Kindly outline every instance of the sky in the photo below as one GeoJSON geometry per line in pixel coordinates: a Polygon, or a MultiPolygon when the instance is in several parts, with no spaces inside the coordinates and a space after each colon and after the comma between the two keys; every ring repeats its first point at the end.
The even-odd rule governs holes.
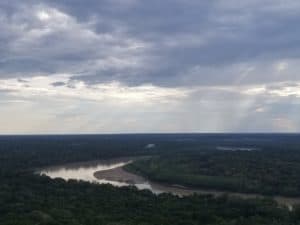
{"type": "Polygon", "coordinates": [[[25,0],[0,0],[0,134],[55,134],[78,133],[148,133],[193,132],[300,132],[300,1],[290,0],[142,0],[25,0]]]}

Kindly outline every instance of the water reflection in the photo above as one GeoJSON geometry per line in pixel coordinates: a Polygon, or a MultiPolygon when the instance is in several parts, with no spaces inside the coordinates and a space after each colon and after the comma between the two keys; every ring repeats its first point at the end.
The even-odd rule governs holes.
{"type": "Polygon", "coordinates": [[[121,159],[108,160],[89,162],[77,163],[60,166],[50,167],[37,172],[39,174],[48,176],[53,179],[57,178],[61,178],[65,180],[70,180],[70,179],[86,181],[94,183],[103,184],[110,184],[118,187],[134,185],[141,190],[146,189],[150,190],[154,193],[158,194],[166,191],[161,190],[153,185],[142,177],[135,175],[129,173],[123,170],[122,167],[132,162],[135,159],[123,158],[119,158],[121,159]],[[123,172],[120,175],[119,171],[123,172]]]}
{"type": "MultiPolygon", "coordinates": [[[[132,162],[136,158],[119,158],[119,159],[96,161],[93,162],[77,163],[61,166],[47,168],[37,172],[41,175],[45,175],[51,178],[61,178],[67,180],[71,179],[80,180],[101,184],[111,184],[118,187],[133,185],[140,189],[147,189],[156,194],[165,193],[171,193],[180,196],[192,195],[196,193],[201,194],[211,194],[217,196],[224,194],[224,193],[243,198],[253,198],[262,197],[264,196],[253,194],[231,193],[219,191],[196,189],[192,189],[176,185],[168,185],[152,182],[143,177],[125,171],[122,167],[132,162]]],[[[300,198],[290,198],[275,196],[274,199],[281,204],[285,205],[292,209],[292,205],[300,203],[300,198]]]]}
{"type": "Polygon", "coordinates": [[[98,183],[110,183],[116,186],[123,186],[127,183],[120,182],[116,182],[103,179],[98,179],[93,175],[97,171],[104,171],[113,169],[121,167],[127,164],[132,162],[132,160],[124,158],[126,159],[99,161],[89,162],[69,164],[68,165],[52,167],[44,169],[38,172],[41,175],[45,175],[51,178],[61,178],[66,180],[70,180],[70,179],[86,181],[98,183]]]}

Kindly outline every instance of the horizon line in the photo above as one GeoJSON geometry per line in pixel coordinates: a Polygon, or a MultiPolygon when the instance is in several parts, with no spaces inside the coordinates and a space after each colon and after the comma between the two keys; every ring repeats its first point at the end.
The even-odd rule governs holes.
{"type": "Polygon", "coordinates": [[[273,135],[300,135],[300,132],[123,132],[121,133],[31,133],[27,134],[23,133],[9,134],[0,134],[0,137],[5,136],[86,136],[109,135],[273,135]]]}

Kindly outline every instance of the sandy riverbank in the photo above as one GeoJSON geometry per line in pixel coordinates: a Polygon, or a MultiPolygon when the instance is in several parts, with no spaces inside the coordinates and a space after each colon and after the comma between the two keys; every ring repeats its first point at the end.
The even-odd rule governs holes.
{"type": "MultiPolygon", "coordinates": [[[[214,190],[206,190],[198,188],[190,188],[177,185],[173,185],[162,183],[153,182],[144,177],[132,173],[127,171],[123,168],[127,164],[144,157],[125,157],[119,158],[105,160],[101,160],[78,163],[72,163],[60,166],[56,166],[45,168],[36,172],[36,173],[54,178],[61,178],[67,180],[71,179],[87,181],[100,184],[109,183],[115,186],[135,185],[139,190],[147,189],[156,194],[165,193],[171,193],[180,196],[186,196],[194,194],[210,194],[216,196],[226,194],[246,199],[249,198],[258,198],[269,197],[256,194],[251,194],[237,193],[214,190]]],[[[287,206],[291,208],[291,205],[300,204],[300,198],[292,198],[277,196],[274,197],[274,199],[279,203],[287,206]]]]}
{"type": "Polygon", "coordinates": [[[109,170],[99,171],[95,172],[94,175],[97,179],[101,180],[102,179],[111,181],[122,182],[126,183],[130,185],[140,184],[142,183],[146,183],[147,181],[146,179],[142,177],[135,174],[129,172],[123,169],[123,167],[119,167],[114,169],[109,170]]]}
{"type": "MultiPolygon", "coordinates": [[[[220,196],[226,194],[231,196],[238,197],[246,199],[255,198],[264,198],[266,197],[273,198],[272,197],[256,194],[238,193],[222,191],[214,190],[207,190],[190,188],[177,185],[171,185],[160,183],[150,181],[143,177],[129,172],[122,167],[118,167],[110,170],[100,171],[95,172],[94,175],[97,179],[102,180],[107,180],[115,182],[120,182],[125,183],[128,185],[134,185],[138,187],[138,189],[148,189],[157,194],[162,193],[171,193],[180,196],[186,196],[194,194],[211,194],[215,196],[220,196]]],[[[274,196],[273,199],[277,201],[280,204],[288,206],[290,208],[296,204],[300,204],[300,198],[293,198],[278,196],[274,196]]]]}

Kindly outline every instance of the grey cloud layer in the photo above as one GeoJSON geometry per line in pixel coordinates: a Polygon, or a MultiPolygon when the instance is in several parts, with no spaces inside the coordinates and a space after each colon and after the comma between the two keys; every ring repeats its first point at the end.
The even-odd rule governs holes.
{"type": "Polygon", "coordinates": [[[300,79],[293,71],[285,71],[284,78],[278,78],[274,71],[264,68],[263,64],[270,67],[275,63],[282,60],[298,60],[300,49],[299,29],[296,29],[300,21],[300,4],[293,1],[283,3],[279,0],[271,1],[226,1],[222,0],[214,1],[189,1],[171,0],[159,1],[117,0],[57,1],[30,1],[20,3],[16,1],[2,1],[0,5],[1,9],[0,24],[1,33],[0,38],[0,54],[1,76],[20,76],[20,73],[31,76],[37,73],[45,74],[66,73],[74,74],[75,79],[79,79],[89,83],[109,82],[115,80],[131,85],[139,85],[145,83],[152,83],[159,86],[176,86],[232,84],[241,78],[249,67],[253,67],[252,71],[248,72],[245,82],[256,83],[296,80],[300,79]],[[50,18],[41,18],[38,13],[44,13],[49,14],[50,18]]]}
{"type": "Polygon", "coordinates": [[[139,0],[25,0],[0,0],[0,101],[4,103],[0,107],[0,124],[4,124],[7,130],[0,130],[0,132],[108,132],[233,131],[300,131],[300,120],[298,115],[300,108],[300,31],[298,27],[300,20],[300,2],[293,0],[162,0],[145,1],[139,0]],[[25,112],[11,125],[12,118],[19,111],[25,112]]]}

